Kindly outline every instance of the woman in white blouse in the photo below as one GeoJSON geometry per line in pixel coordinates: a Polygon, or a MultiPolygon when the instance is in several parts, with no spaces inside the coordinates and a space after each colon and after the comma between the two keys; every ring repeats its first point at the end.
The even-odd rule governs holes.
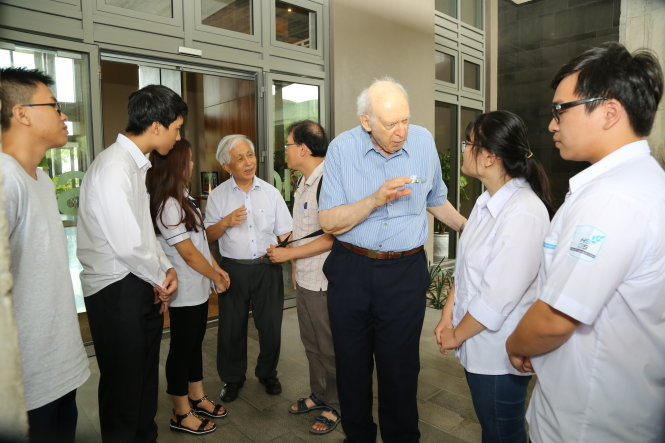
{"type": "Polygon", "coordinates": [[[216,429],[216,425],[206,418],[223,418],[229,413],[222,405],[216,404],[205,395],[202,379],[202,344],[206,327],[209,294],[214,290],[224,292],[229,286],[228,274],[220,268],[210,253],[203,225],[203,219],[197,204],[187,191],[187,185],[190,181],[193,166],[191,144],[182,138],[165,157],[154,151],[150,156],[151,166],[146,177],[146,184],[150,197],[150,208],[154,226],[162,247],[178,275],[178,290],[172,295],[169,308],[170,324],[170,347],[166,364],[167,392],[173,400],[173,416],[170,422],[170,430],[177,432],[183,432],[198,435],[210,433],[216,429]]]}
{"type": "Polygon", "coordinates": [[[536,300],[536,279],[541,261],[542,243],[548,228],[552,207],[548,180],[540,163],[534,158],[528,142],[526,126],[518,116],[507,111],[494,111],[479,116],[466,127],[466,137],[461,146],[463,156],[462,173],[480,180],[487,189],[477,200],[460,239],[454,285],[442,312],[442,317],[434,332],[442,353],[454,348],[464,368],[475,410],[482,428],[483,442],[527,442],[524,417],[527,388],[531,376],[517,371],[511,365],[505,349],[505,342],[528,307],[536,300]]]}

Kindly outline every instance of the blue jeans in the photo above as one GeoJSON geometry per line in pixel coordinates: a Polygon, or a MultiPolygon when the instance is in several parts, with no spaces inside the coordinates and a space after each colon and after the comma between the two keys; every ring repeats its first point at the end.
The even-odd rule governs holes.
{"type": "Polygon", "coordinates": [[[528,442],[525,426],[525,418],[527,389],[531,376],[519,376],[510,374],[502,375],[486,375],[470,373],[465,371],[466,378],[471,392],[474,408],[482,428],[482,443],[498,442],[523,443],[528,442]]]}

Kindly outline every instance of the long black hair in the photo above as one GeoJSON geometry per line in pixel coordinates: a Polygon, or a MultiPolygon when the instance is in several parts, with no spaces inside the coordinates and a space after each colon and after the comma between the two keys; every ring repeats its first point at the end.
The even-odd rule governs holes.
{"type": "MultiPolygon", "coordinates": [[[[479,115],[467,125],[465,135],[468,141],[473,134],[474,147],[479,146],[501,158],[507,174],[513,178],[524,178],[530,185],[532,189],[545,205],[551,218],[554,212],[549,181],[541,164],[533,155],[527,136],[527,127],[520,117],[509,111],[499,110],[479,115]]],[[[478,155],[478,150],[474,149],[474,154],[478,155]]]]}
{"type": "Polygon", "coordinates": [[[165,156],[161,155],[156,151],[152,151],[149,157],[152,164],[146,175],[146,186],[150,196],[150,209],[155,233],[160,234],[157,223],[157,216],[163,223],[162,212],[165,202],[170,198],[174,198],[182,208],[182,213],[180,223],[184,223],[187,230],[197,232],[203,228],[203,221],[200,214],[189,200],[185,193],[188,184],[189,156],[191,144],[184,138],[175,143],[173,149],[165,156]]]}

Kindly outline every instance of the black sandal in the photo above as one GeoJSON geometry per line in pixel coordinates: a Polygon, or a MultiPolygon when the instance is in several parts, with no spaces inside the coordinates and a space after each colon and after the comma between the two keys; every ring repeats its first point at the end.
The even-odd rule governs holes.
{"type": "Polygon", "coordinates": [[[198,414],[202,414],[208,417],[213,418],[223,418],[228,415],[228,411],[225,407],[220,404],[216,404],[205,395],[197,400],[193,400],[188,397],[191,406],[194,411],[198,414]],[[212,412],[210,412],[198,406],[201,402],[208,400],[215,406],[212,412]],[[223,408],[223,413],[219,413],[223,408]]]}
{"type": "Polygon", "coordinates": [[[328,406],[324,402],[319,399],[313,392],[308,398],[314,403],[314,407],[307,407],[306,398],[299,398],[296,403],[298,409],[294,410],[289,406],[289,412],[292,414],[300,414],[307,413],[313,410],[322,409],[326,408],[328,406]]]}
{"type": "Polygon", "coordinates": [[[171,418],[170,423],[170,427],[171,431],[178,432],[188,433],[196,435],[202,435],[210,433],[216,430],[216,426],[213,422],[213,426],[209,429],[204,429],[211,420],[199,418],[192,409],[187,414],[178,415],[173,408],[173,414],[176,418],[175,423],[171,418]],[[195,416],[201,420],[201,423],[198,429],[193,429],[182,425],[182,420],[191,415],[195,416]]]}
{"type": "Polygon", "coordinates": [[[317,416],[314,421],[313,425],[319,422],[328,427],[322,430],[317,430],[310,427],[310,432],[314,434],[321,435],[329,433],[333,431],[337,426],[341,420],[341,418],[337,411],[331,408],[325,408],[323,412],[329,412],[335,415],[335,420],[330,419],[322,415],[317,416]]]}

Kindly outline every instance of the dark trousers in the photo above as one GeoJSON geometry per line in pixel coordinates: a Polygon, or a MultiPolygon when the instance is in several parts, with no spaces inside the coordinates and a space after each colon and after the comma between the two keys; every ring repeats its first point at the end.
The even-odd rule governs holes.
{"type": "Polygon", "coordinates": [[[419,343],[425,313],[425,293],[429,280],[424,252],[392,260],[377,260],[359,255],[346,249],[336,241],[323,269],[329,281],[328,294],[329,314],[336,358],[337,380],[344,432],[352,442],[375,442],[377,429],[372,417],[372,377],[375,360],[377,369],[380,429],[383,442],[415,442],[419,440],[417,401],[417,381],[420,368],[419,343]]]}
{"type": "Polygon", "coordinates": [[[29,439],[31,443],[73,443],[75,440],[75,436],[78,413],[75,399],[76,397],[76,389],[67,394],[41,407],[28,411],[29,433],[29,439]]]}
{"type": "Polygon", "coordinates": [[[164,317],[159,313],[160,305],[154,303],[153,287],[131,273],[124,278],[85,298],[87,313],[100,373],[99,392],[99,412],[102,438],[103,442],[156,442],[157,428],[154,418],[157,410],[159,351],[164,317]]]}
{"type": "Polygon", "coordinates": [[[469,386],[475,411],[482,428],[482,443],[502,442],[509,443],[524,443],[528,442],[525,423],[527,389],[531,376],[519,376],[511,374],[499,375],[487,375],[470,373],[465,371],[467,382],[469,386]]]}
{"type": "Polygon", "coordinates": [[[176,396],[188,395],[188,382],[199,382],[203,379],[202,368],[202,344],[206,329],[208,306],[208,300],[204,303],[196,306],[169,307],[170,321],[170,342],[169,353],[166,361],[165,370],[167,382],[167,393],[176,396]]]}
{"type": "Polygon", "coordinates": [[[284,301],[284,291],[281,265],[268,263],[250,264],[241,264],[223,257],[221,265],[228,272],[231,282],[229,290],[218,295],[219,301],[220,318],[218,325],[217,367],[220,378],[227,383],[237,383],[245,381],[247,366],[247,331],[250,300],[252,302],[254,323],[258,331],[260,350],[254,374],[259,378],[275,377],[280,353],[282,313],[284,301]]]}

